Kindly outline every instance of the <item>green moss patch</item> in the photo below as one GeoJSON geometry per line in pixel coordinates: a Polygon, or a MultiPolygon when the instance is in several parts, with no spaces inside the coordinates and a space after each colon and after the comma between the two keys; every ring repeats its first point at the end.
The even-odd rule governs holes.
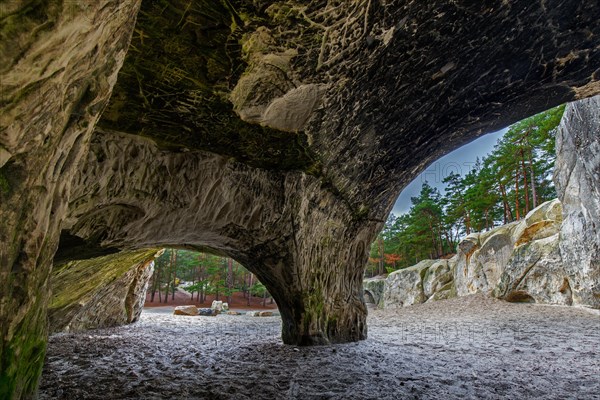
{"type": "Polygon", "coordinates": [[[47,325],[45,309],[42,296],[38,296],[32,305],[26,317],[21,320],[7,341],[3,343],[0,364],[0,399],[9,399],[28,398],[34,394],[37,389],[43,366],[46,349],[47,325]]]}
{"type": "Polygon", "coordinates": [[[149,260],[158,251],[155,249],[132,252],[124,252],[86,260],[72,261],[54,268],[51,280],[53,292],[49,307],[49,312],[78,304],[79,301],[92,295],[98,288],[110,283],[122,276],[134,265],[149,260]]]}

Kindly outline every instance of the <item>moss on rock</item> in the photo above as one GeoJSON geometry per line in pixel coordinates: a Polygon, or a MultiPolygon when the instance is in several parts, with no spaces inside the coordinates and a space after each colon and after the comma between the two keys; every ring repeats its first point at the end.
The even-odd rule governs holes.
{"type": "Polygon", "coordinates": [[[143,270],[156,254],[156,249],[131,252],[124,252],[91,259],[74,261],[55,267],[51,280],[53,292],[49,307],[49,314],[51,331],[87,329],[115,325],[132,322],[131,302],[126,301],[131,287],[137,284],[138,269],[143,270]]]}

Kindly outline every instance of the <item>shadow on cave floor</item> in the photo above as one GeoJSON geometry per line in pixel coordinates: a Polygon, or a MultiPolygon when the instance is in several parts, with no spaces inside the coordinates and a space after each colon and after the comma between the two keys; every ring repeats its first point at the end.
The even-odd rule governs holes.
{"type": "Polygon", "coordinates": [[[180,317],[158,313],[143,313],[140,322],[124,327],[96,330],[78,334],[64,333],[51,336],[41,386],[40,399],[184,399],[296,399],[497,398],[596,398],[600,392],[600,314],[580,309],[508,303],[476,295],[393,310],[369,310],[369,339],[362,342],[322,347],[302,348],[284,345],[279,338],[280,320],[276,317],[253,318],[244,316],[180,317]]]}

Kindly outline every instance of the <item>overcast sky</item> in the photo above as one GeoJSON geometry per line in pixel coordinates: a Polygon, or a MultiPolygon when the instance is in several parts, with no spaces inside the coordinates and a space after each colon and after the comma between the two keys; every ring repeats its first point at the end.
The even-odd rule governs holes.
{"type": "Polygon", "coordinates": [[[508,128],[485,135],[462,147],[448,154],[432,164],[420,175],[407,186],[400,195],[396,202],[392,212],[397,216],[408,211],[411,205],[410,198],[418,195],[421,189],[422,183],[426,180],[431,186],[435,186],[442,194],[445,186],[442,182],[443,178],[454,172],[463,175],[469,172],[477,157],[482,158],[492,151],[495,144],[500,137],[505,134],[508,128]]]}

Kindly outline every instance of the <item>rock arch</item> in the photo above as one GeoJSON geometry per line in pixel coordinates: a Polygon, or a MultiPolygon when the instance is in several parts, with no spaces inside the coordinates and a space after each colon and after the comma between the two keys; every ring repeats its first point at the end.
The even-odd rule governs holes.
{"type": "Polygon", "coordinates": [[[165,10],[144,1],[133,41],[128,47],[141,1],[118,2],[104,1],[84,8],[71,1],[33,9],[15,3],[2,10],[0,156],[0,285],[1,291],[0,396],[10,398],[26,397],[34,392],[43,360],[46,332],[47,279],[62,230],[89,247],[132,249],[155,244],[184,244],[231,254],[258,274],[281,306],[285,343],[314,344],[359,340],[367,337],[361,284],[368,248],[401,188],[433,160],[485,132],[558,104],[600,93],[597,68],[600,7],[596,2],[564,1],[551,7],[542,2],[421,2],[402,0],[379,2],[349,2],[340,7],[311,1],[301,8],[283,1],[260,7],[261,2],[227,2],[229,6],[198,0],[187,11],[188,1],[175,1],[165,10]],[[162,232],[147,230],[168,215],[175,222],[162,232]],[[287,115],[287,108],[303,107],[287,115]]]}
{"type": "Polygon", "coordinates": [[[369,290],[365,289],[364,291],[364,295],[365,303],[377,304],[377,302],[373,293],[369,290]]]}

